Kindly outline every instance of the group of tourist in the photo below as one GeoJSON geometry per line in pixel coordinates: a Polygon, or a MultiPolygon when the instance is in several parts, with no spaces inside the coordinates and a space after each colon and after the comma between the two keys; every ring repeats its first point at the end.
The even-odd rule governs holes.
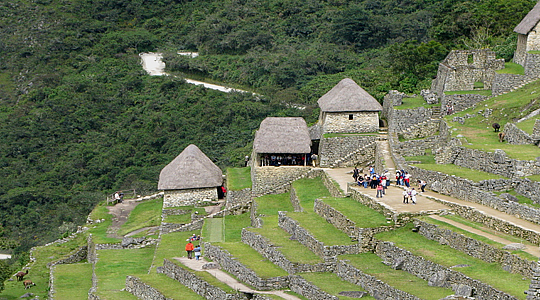
{"type": "Polygon", "coordinates": [[[199,241],[202,239],[200,235],[192,234],[194,235],[187,239],[188,243],[186,244],[185,249],[186,250],[188,259],[193,259],[193,255],[194,255],[196,260],[200,260],[200,258],[202,251],[201,247],[198,243],[198,245],[194,246],[193,242],[195,241],[199,241]]]}
{"type": "Polygon", "coordinates": [[[353,177],[358,186],[363,186],[364,188],[368,188],[368,185],[372,189],[376,189],[377,193],[376,196],[377,198],[382,197],[386,194],[386,190],[390,184],[390,180],[386,171],[379,175],[379,174],[375,173],[374,167],[370,165],[369,170],[369,175],[367,174],[361,175],[363,170],[359,170],[356,166],[353,172],[353,177]]]}
{"type": "Polygon", "coordinates": [[[276,154],[278,155],[271,154],[267,154],[262,156],[261,161],[261,166],[295,166],[297,165],[302,166],[306,165],[306,155],[288,154],[289,155],[276,154]]]}

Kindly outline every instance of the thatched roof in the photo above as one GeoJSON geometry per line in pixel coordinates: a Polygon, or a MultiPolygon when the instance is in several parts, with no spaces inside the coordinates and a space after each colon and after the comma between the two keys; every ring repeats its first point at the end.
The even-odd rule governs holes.
{"type": "Polygon", "coordinates": [[[311,149],[311,141],[307,125],[304,119],[299,117],[268,117],[261,122],[260,128],[256,133],[254,141],[254,152],[259,153],[310,153],[311,149]]]}
{"type": "Polygon", "coordinates": [[[197,146],[192,144],[187,147],[172,161],[161,170],[158,186],[158,190],[170,190],[185,189],[204,188],[221,186],[223,182],[222,173],[221,169],[214,164],[197,146]]]}
{"type": "Polygon", "coordinates": [[[369,111],[382,111],[382,107],[379,102],[351,79],[347,78],[342,80],[333,88],[319,99],[318,103],[322,111],[327,112],[346,112],[369,111]]]}
{"type": "Polygon", "coordinates": [[[537,24],[540,20],[540,2],[538,2],[533,8],[525,17],[515,28],[514,31],[520,34],[522,34],[527,35],[537,24]]]}
{"type": "Polygon", "coordinates": [[[322,137],[322,128],[320,124],[318,123],[308,128],[310,135],[310,139],[313,140],[320,140],[322,137]]]}

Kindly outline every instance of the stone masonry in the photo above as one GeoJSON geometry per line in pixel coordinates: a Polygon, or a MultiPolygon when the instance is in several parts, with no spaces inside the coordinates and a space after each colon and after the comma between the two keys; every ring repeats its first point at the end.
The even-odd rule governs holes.
{"type": "Polygon", "coordinates": [[[374,157],[376,136],[352,135],[343,136],[328,138],[322,138],[319,145],[320,167],[329,167],[337,165],[344,167],[348,167],[358,165],[365,165],[373,161],[374,157]]]}
{"type": "Polygon", "coordinates": [[[214,187],[210,188],[191,189],[179,190],[166,190],[164,194],[163,208],[186,206],[193,205],[201,201],[206,200],[214,200],[218,198],[217,192],[217,188],[214,187]]]}
{"type": "Polygon", "coordinates": [[[379,123],[378,112],[325,112],[322,114],[323,122],[323,133],[354,133],[377,132],[379,129],[379,123]]]}

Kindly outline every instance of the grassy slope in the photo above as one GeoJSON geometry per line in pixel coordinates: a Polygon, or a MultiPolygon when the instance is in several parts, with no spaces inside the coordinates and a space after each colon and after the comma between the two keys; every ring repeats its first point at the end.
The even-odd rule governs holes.
{"type": "Polygon", "coordinates": [[[145,227],[158,226],[161,222],[161,212],[163,204],[163,198],[159,198],[143,202],[137,205],[130,214],[126,222],[121,227],[118,234],[123,236],[128,233],[145,227]]]}
{"type": "MultiPolygon", "coordinates": [[[[366,291],[358,285],[355,285],[343,280],[333,273],[301,273],[300,276],[319,287],[323,290],[331,295],[338,296],[340,299],[347,300],[358,299],[339,295],[339,292],[346,291],[366,291]]],[[[368,295],[361,298],[364,299],[371,300],[376,299],[368,295]]]]}
{"type": "Polygon", "coordinates": [[[245,188],[251,188],[252,185],[250,167],[243,168],[227,168],[227,190],[241,190],[245,188]]]}
{"type": "Polygon", "coordinates": [[[84,299],[88,298],[88,291],[92,285],[91,279],[92,277],[92,265],[88,263],[76,263],[78,264],[58,265],[55,269],[54,276],[55,290],[54,299],[61,300],[84,299]],[[77,277],[77,281],[73,279],[77,277]]]}

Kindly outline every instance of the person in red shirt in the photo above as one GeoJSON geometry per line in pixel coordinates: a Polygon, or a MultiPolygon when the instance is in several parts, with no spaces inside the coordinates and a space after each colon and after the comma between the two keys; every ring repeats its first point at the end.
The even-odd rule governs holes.
{"type": "Polygon", "coordinates": [[[189,241],[186,246],[185,249],[187,252],[188,259],[192,259],[193,258],[193,254],[194,246],[191,241],[189,241]]]}

